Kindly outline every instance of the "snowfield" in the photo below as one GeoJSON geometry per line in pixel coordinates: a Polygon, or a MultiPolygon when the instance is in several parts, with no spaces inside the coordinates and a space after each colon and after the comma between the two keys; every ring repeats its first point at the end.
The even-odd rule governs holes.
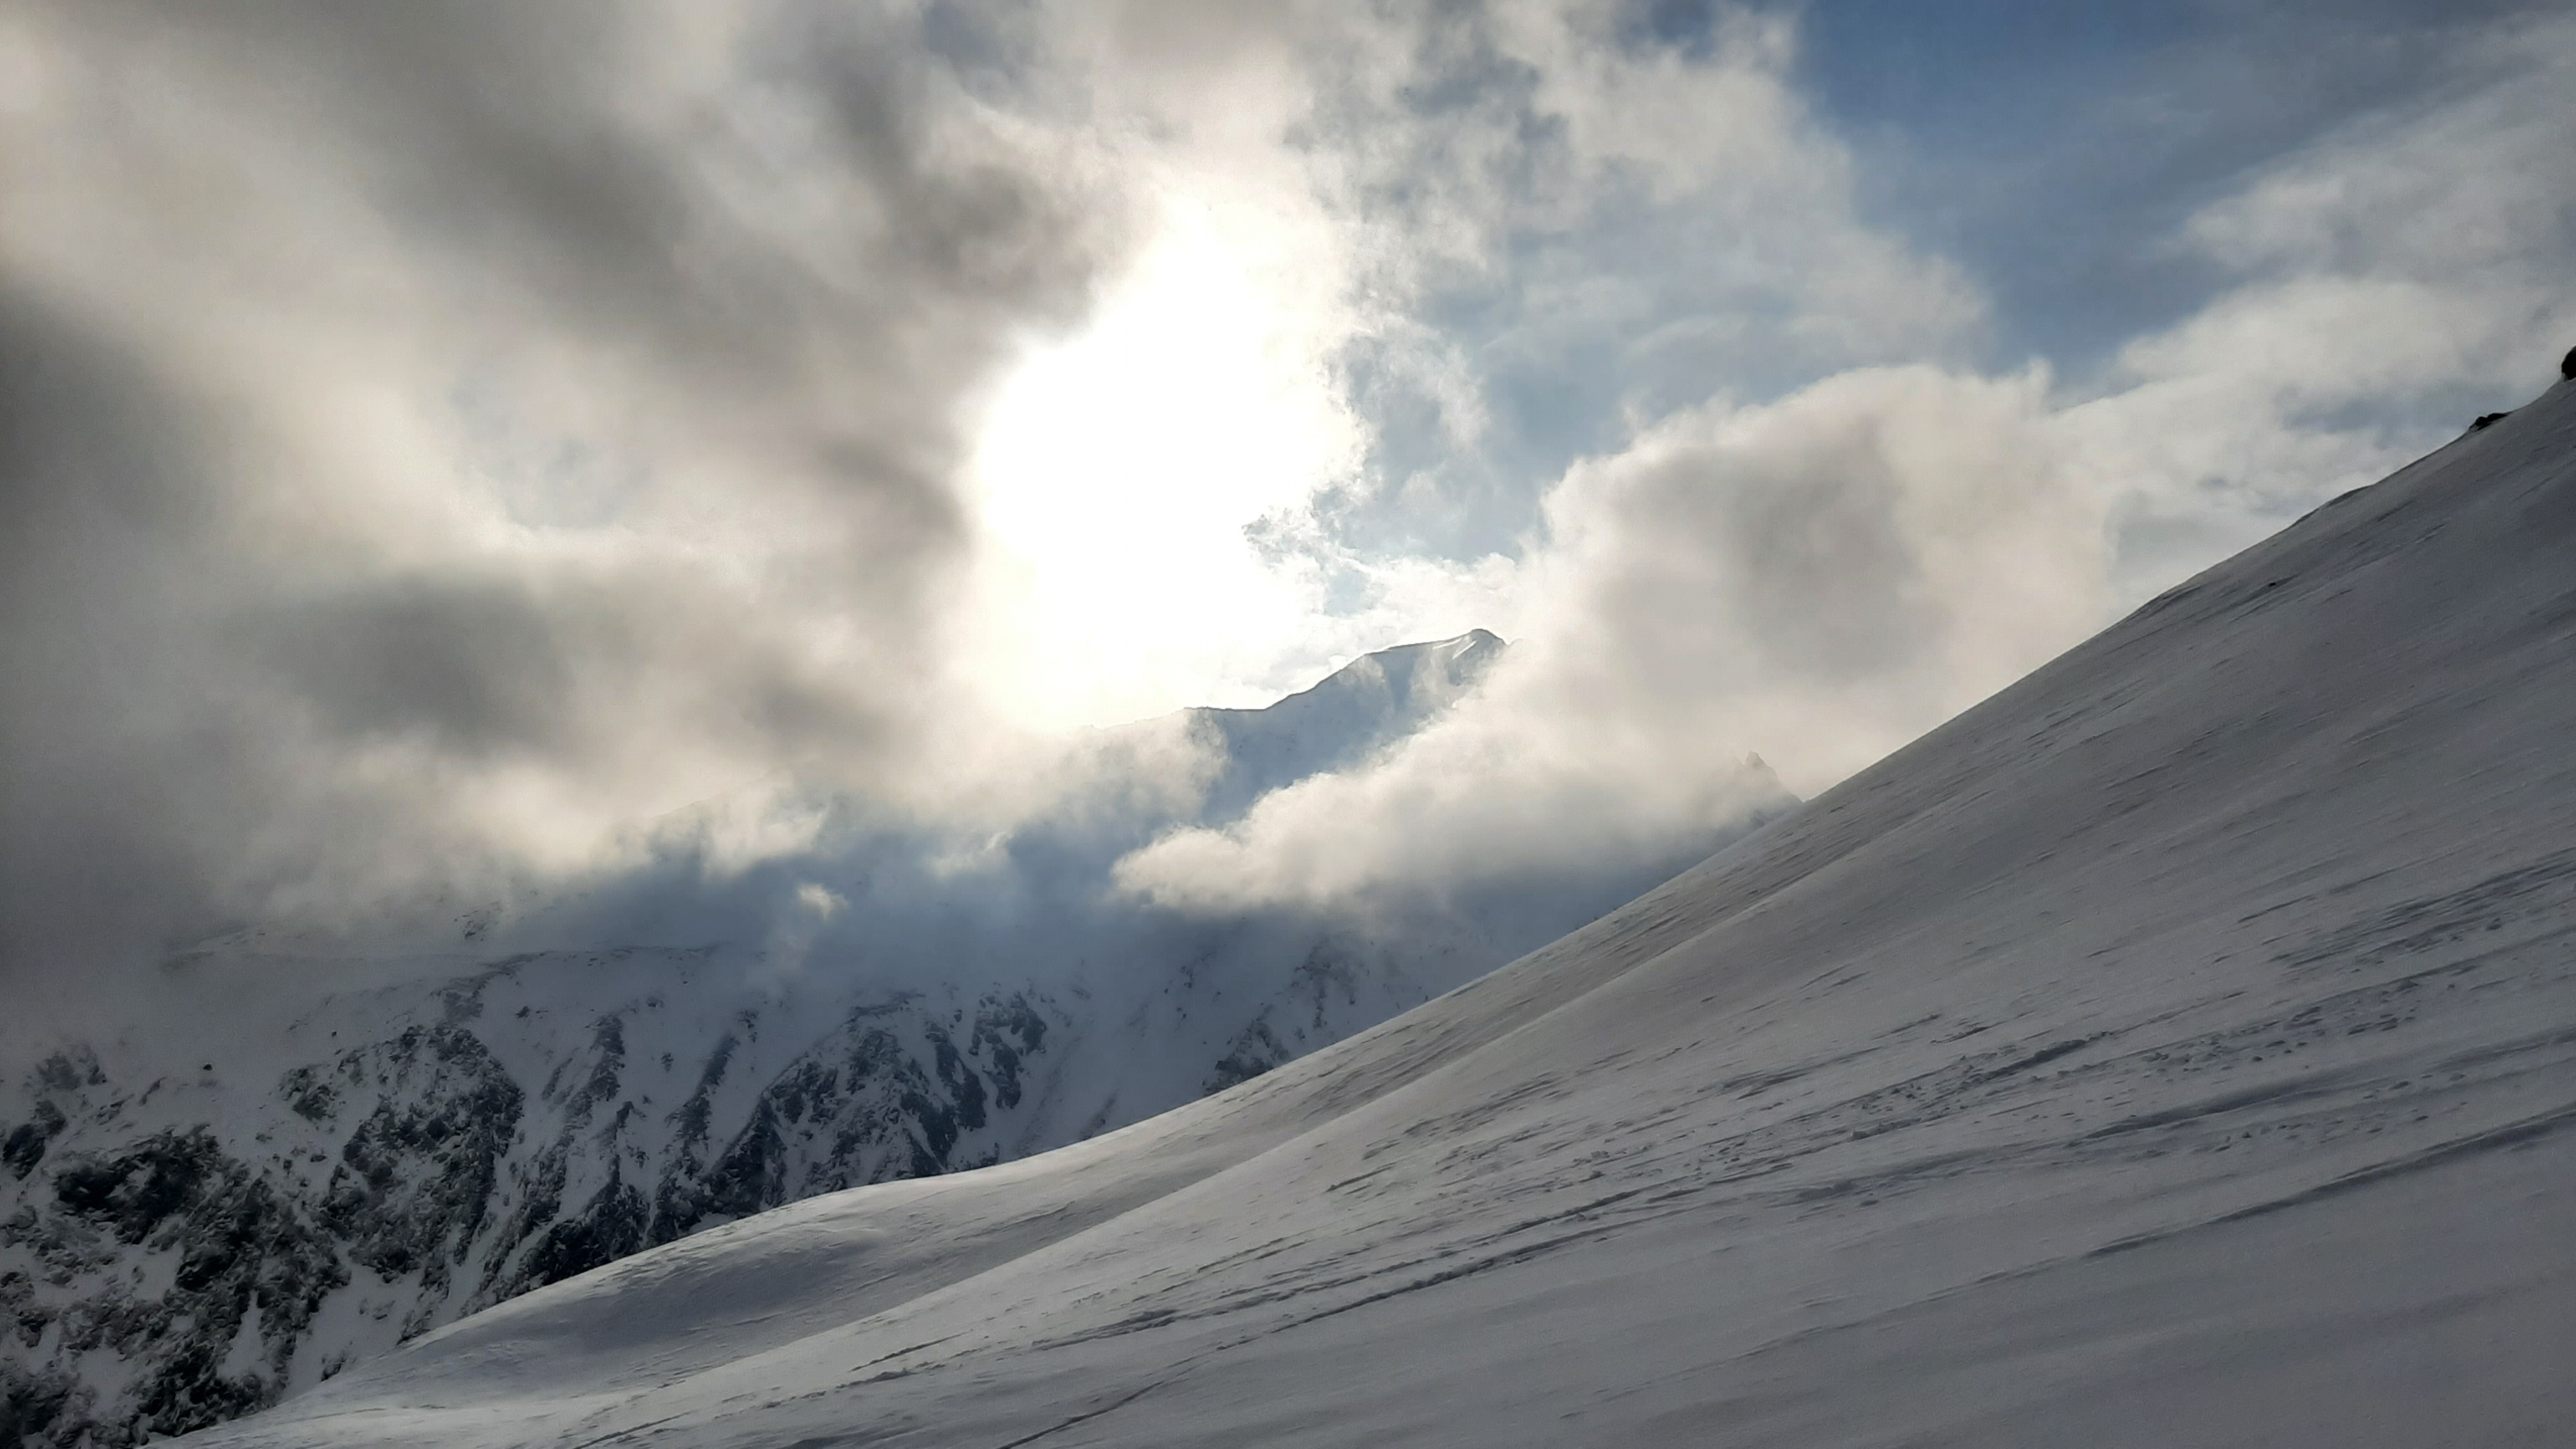
{"type": "Polygon", "coordinates": [[[2572,383],[2178,588],[2029,678],[1687,875],[1483,980],[1215,1097],[1031,1160],[824,1196],[710,1230],[499,1305],[191,1444],[241,1446],[1471,1445],[2560,1445],[2576,1421],[2576,385],[2572,383]]]}

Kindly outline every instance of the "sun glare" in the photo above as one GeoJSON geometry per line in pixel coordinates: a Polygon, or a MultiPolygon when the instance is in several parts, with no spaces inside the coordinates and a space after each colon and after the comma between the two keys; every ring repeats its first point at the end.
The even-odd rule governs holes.
{"type": "Polygon", "coordinates": [[[1278,239],[1204,204],[1173,205],[1163,232],[1079,335],[1031,350],[1001,383],[984,416],[969,469],[980,536],[977,670],[1002,705],[1041,728],[1112,722],[1196,703],[1238,702],[1274,672],[1320,607],[1311,568],[1262,555],[1245,531],[1256,519],[1297,505],[1354,465],[1358,434],[1323,361],[1331,321],[1278,239]]]}

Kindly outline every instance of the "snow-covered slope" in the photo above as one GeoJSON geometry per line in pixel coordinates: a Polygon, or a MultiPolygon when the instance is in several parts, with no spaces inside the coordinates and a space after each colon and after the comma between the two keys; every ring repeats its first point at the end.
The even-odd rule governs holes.
{"type": "Polygon", "coordinates": [[[211,1445],[1030,1445],[2385,1445],[2561,1443],[2576,1410],[2576,752],[2576,385],[2569,386],[2209,572],[1746,843],[1501,972],[1231,1091],[1104,1137],[996,1168],[832,1194],[704,1233],[501,1305],[199,1442],[211,1445]]]}
{"type": "MultiPolygon", "coordinates": [[[[1244,1080],[1404,1010],[1614,905],[1653,879],[1558,880],[1493,923],[1437,911],[1360,926],[1291,915],[1202,921],[1101,899],[1096,888],[1127,836],[1015,840],[1033,864],[936,895],[900,839],[837,866],[844,897],[831,939],[789,944],[754,935],[683,944],[607,936],[576,948],[508,949],[474,913],[435,955],[401,962],[300,959],[259,929],[217,943],[173,968],[191,1001],[236,1004],[220,1022],[188,1015],[47,1055],[0,1081],[0,1445],[125,1442],[249,1412],[462,1315],[681,1236],[823,1192],[980,1166],[1075,1141],[1244,1080]],[[353,971],[386,984],[279,1009],[283,983],[353,971]]],[[[1188,724],[1214,732],[1225,782],[1257,790],[1357,759],[1415,729],[1472,684],[1501,642],[1482,634],[1372,654],[1270,711],[1199,711],[1188,724]]]]}

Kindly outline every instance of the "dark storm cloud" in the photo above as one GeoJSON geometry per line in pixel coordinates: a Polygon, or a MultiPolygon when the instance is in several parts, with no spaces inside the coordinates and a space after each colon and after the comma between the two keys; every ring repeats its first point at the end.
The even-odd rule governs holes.
{"type": "Polygon", "coordinates": [[[167,637],[137,626],[137,594],[192,593],[185,542],[199,533],[211,508],[195,474],[190,419],[124,356],[10,288],[0,285],[0,588],[6,627],[0,630],[0,694],[7,698],[0,795],[0,954],[14,985],[30,957],[78,954],[98,937],[167,925],[170,905],[186,894],[195,863],[174,817],[221,809],[207,788],[223,762],[195,723],[136,708],[157,696],[168,710],[186,705],[167,637]]]}
{"type": "Polygon", "coordinates": [[[933,155],[941,78],[905,7],[667,7],[595,3],[350,6],[307,0],[262,2],[127,15],[109,43],[146,49],[185,43],[251,84],[226,99],[306,130],[321,161],[340,170],[420,243],[490,267],[482,279],[602,337],[652,348],[676,365],[709,372],[786,366],[820,323],[874,322],[889,375],[905,346],[935,354],[940,340],[901,332],[942,305],[1063,313],[1080,294],[1092,260],[1061,194],[1014,166],[933,155]],[[738,121],[721,107],[789,107],[828,123],[800,139],[811,151],[776,161],[827,165],[862,224],[837,239],[863,247],[872,273],[861,286],[840,285],[759,232],[753,219],[710,205],[700,141],[738,121]],[[656,116],[648,99],[655,86],[689,87],[681,110],[656,116]]]}
{"type": "Polygon", "coordinates": [[[1072,320],[1118,234],[1119,203],[1010,129],[990,70],[970,96],[904,7],[273,3],[21,6],[0,35],[31,82],[0,122],[0,508],[6,508],[6,860],[0,866],[0,972],[27,987],[270,908],[353,916],[531,868],[574,869],[616,823],[797,760],[852,783],[908,776],[932,701],[939,591],[963,544],[953,480],[970,395],[1027,331],[1072,320]],[[544,506],[566,457],[619,480],[586,510],[544,506]]]}
{"type": "Polygon", "coordinates": [[[443,578],[371,587],[346,598],[326,596],[260,618],[246,643],[285,687],[311,706],[330,734],[353,738],[425,729],[443,753],[468,756],[514,747],[543,751],[564,746],[561,705],[572,685],[558,618],[540,602],[503,580],[483,584],[443,578]]]}

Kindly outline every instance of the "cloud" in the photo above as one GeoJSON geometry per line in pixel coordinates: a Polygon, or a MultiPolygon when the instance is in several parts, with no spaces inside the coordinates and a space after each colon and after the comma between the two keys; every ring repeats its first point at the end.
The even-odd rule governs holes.
{"type": "Polygon", "coordinates": [[[1172,907],[1228,910],[1292,900],[1311,905],[1655,856],[1780,804],[1782,779],[1801,792],[1820,789],[2047,658],[2088,630],[2106,608],[2103,503],[2066,474],[2049,431],[2044,373],[1992,380],[1918,367],[1847,372],[1768,406],[1699,408],[1665,420],[1618,453],[1580,463],[1548,495],[1545,533],[1526,560],[1524,631],[1479,691],[1455,713],[1365,769],[1317,778],[1268,797],[1234,828],[1172,833],[1119,863],[1124,888],[1172,907]],[[1769,763],[1744,761],[1757,742],[1769,763]]]}
{"type": "Polygon", "coordinates": [[[2442,80],[2430,96],[2390,113],[2367,113],[2263,167],[2192,215],[2168,245],[2218,270],[2222,285],[2188,318],[2127,342],[2106,387],[2068,409],[2064,428],[2087,470],[2121,490],[2122,597],[2140,599],[2175,577],[2280,526],[2331,494],[2369,482],[2457,434],[2471,417],[2527,398],[2576,329],[2564,281],[2576,264],[2576,176],[2561,161],[2576,142],[2576,22],[2557,14],[2482,30],[2426,57],[2426,69],[2442,80]]]}
{"type": "Polygon", "coordinates": [[[1379,761],[1274,795],[1233,827],[1175,831],[1121,861],[1116,878],[1138,897],[1190,911],[1363,901],[1381,893],[1644,852],[1759,801],[1762,779],[1736,763],[1757,749],[1799,793],[1817,792],[2080,640],[2159,588],[2453,436],[2472,414],[2529,394],[2575,327],[2562,282],[2576,256],[2576,175],[2559,163],[2576,139],[2576,27],[2558,17],[2481,33],[2442,61],[2452,81],[2399,113],[2366,115],[2253,173],[2193,215],[2167,244],[2215,269],[2223,284],[2181,322],[2130,341],[2107,383],[2070,393],[2042,366],[1990,377],[1951,365],[1841,370],[1769,403],[1703,402],[1669,412],[1554,481],[1497,594],[1512,601],[1516,648],[1468,708],[1379,761]]]}
{"type": "Polygon", "coordinates": [[[1116,164],[1155,200],[1151,238],[1101,287],[1099,307],[1079,330],[1018,360],[996,387],[970,477],[980,520],[981,637],[963,654],[1010,713],[1101,720],[1200,703],[1252,703],[1309,679],[1320,664],[1401,638],[1454,633],[1493,620],[1495,559],[1534,513],[1539,486],[1567,462],[1713,390],[1803,380],[1844,365],[1947,350],[1978,326],[1979,300],[1953,269],[1859,219],[1849,154],[1809,116],[1789,83],[1791,30],[1781,19],[1732,14],[1690,45],[1654,41],[1621,5],[1081,7],[1043,12],[1065,113],[1116,133],[1116,164]]]}
{"type": "Polygon", "coordinates": [[[1090,890],[1111,855],[1127,899],[1078,905],[1104,942],[1138,940],[1134,909],[1357,910],[1666,857],[1774,798],[1774,779],[1807,793],[1920,732],[2184,572],[2412,454],[2546,372],[2569,330],[2571,25],[2552,15],[2442,33],[2436,81],[2249,171],[2193,181],[2205,201],[2159,245],[2205,294],[2075,382],[2043,361],[1994,364],[1993,281],[1879,214],[1865,163],[1804,91],[1793,11],[1529,0],[1460,5],[461,4],[365,8],[273,1],[207,10],[41,0],[0,11],[0,505],[7,578],[0,972],[65,991],[89,967],[248,917],[381,927],[473,897],[579,898],[555,919],[594,933],[715,930],[852,952],[910,889],[926,954],[1090,890]],[[1483,626],[1516,638],[1507,662],[1449,719],[1377,761],[1272,797],[1233,827],[1128,839],[1204,781],[1188,738],[1034,739],[1031,727],[1274,695],[1365,649],[1483,626]]]}
{"type": "Polygon", "coordinates": [[[899,6],[349,6],[270,3],[177,14],[116,4],[12,6],[0,29],[12,90],[0,127],[11,162],[0,218],[0,361],[7,387],[9,801],[0,956],[9,972],[158,944],[236,914],[288,910],[364,918],[419,893],[589,865],[628,822],[779,769],[893,797],[922,786],[941,722],[939,643],[968,527],[953,481],[975,390],[1031,333],[1070,324],[1123,242],[1128,202],[1089,167],[1080,137],[1039,132],[977,94],[1007,83],[937,53],[922,12],[899,6]]]}
{"type": "Polygon", "coordinates": [[[1376,488],[1345,501],[1341,525],[1367,534],[1401,526],[1452,552],[1507,544],[1496,518],[1525,519],[1540,487],[1575,459],[1619,444],[1640,425],[1718,394],[1773,396],[1847,366],[1955,356],[1983,327],[1984,300],[1956,267],[1863,216],[1853,158],[1795,88],[1796,27],[1786,14],[1714,6],[1704,31],[1666,40],[1643,31],[1644,7],[1606,2],[1437,8],[1410,34],[1366,37],[1367,55],[1345,57],[1308,128],[1326,193],[1360,222],[1373,290],[1399,300],[1352,343],[1350,359],[1378,436],[1376,488]]]}

